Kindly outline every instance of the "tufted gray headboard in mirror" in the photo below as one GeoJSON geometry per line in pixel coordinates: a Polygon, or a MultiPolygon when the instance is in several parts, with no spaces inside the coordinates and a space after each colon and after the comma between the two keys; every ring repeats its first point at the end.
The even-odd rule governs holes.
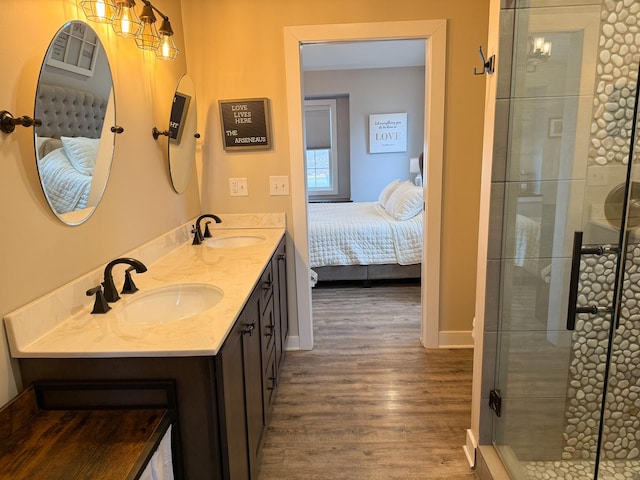
{"type": "Polygon", "coordinates": [[[76,137],[99,138],[102,133],[103,123],[107,106],[107,99],[98,97],[88,92],[64,87],[40,84],[37,91],[35,116],[42,120],[42,126],[37,127],[37,135],[42,137],[59,138],[63,136],[76,137]]]}

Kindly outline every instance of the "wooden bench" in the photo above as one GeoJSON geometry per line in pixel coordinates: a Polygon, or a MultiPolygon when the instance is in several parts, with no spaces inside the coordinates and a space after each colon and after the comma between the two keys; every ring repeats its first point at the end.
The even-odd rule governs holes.
{"type": "Polygon", "coordinates": [[[157,408],[155,404],[172,403],[151,399],[165,397],[166,393],[161,393],[166,384],[153,394],[153,389],[141,389],[142,395],[131,397],[131,392],[141,391],[127,384],[124,389],[110,385],[92,383],[79,385],[61,384],[32,385],[0,410],[0,479],[24,480],[65,480],[74,479],[113,480],[138,479],[175,417],[169,408],[157,408]],[[148,403],[152,408],[145,408],[139,403],[148,403]],[[143,400],[130,401],[134,397],[143,400]]]}

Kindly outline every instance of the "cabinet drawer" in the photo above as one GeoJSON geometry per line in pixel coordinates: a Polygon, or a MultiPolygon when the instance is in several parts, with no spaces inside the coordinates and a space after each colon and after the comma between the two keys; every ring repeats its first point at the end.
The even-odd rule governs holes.
{"type": "Polygon", "coordinates": [[[262,275],[260,279],[259,287],[260,289],[260,302],[259,300],[261,314],[267,307],[269,301],[273,295],[273,277],[272,264],[270,261],[262,275]]]}

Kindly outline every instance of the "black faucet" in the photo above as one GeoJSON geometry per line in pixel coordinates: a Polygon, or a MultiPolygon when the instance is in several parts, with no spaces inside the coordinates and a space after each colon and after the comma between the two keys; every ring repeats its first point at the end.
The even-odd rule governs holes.
{"type": "Polygon", "coordinates": [[[208,221],[207,223],[205,231],[203,236],[200,224],[203,219],[208,218],[212,219],[217,223],[221,223],[222,221],[219,217],[213,214],[202,214],[197,220],[195,226],[192,231],[194,234],[194,238],[192,244],[197,245],[201,244],[201,243],[204,238],[211,237],[211,234],[208,227],[208,221]]]}
{"type": "Polygon", "coordinates": [[[104,272],[104,280],[103,284],[104,288],[104,297],[107,302],[114,302],[120,299],[120,297],[115,286],[112,274],[113,267],[117,264],[127,264],[134,268],[137,273],[142,273],[147,271],[147,267],[140,261],[132,258],[117,258],[106,265],[104,272]]]}
{"type": "Polygon", "coordinates": [[[105,298],[102,290],[102,286],[99,285],[86,291],[87,296],[95,295],[94,307],[91,313],[94,314],[103,314],[108,312],[111,308],[105,298]]]}

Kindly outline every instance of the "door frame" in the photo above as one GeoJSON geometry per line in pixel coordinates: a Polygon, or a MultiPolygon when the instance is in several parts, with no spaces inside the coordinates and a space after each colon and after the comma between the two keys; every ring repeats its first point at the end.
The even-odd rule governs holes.
{"type": "Polygon", "coordinates": [[[292,26],[284,27],[284,38],[289,134],[292,215],[295,275],[298,322],[298,345],[288,345],[292,348],[307,350],[313,349],[313,330],[311,304],[311,288],[308,243],[306,187],[304,165],[302,78],[303,73],[300,60],[302,44],[380,40],[424,39],[426,43],[425,62],[425,92],[424,133],[426,158],[424,243],[423,250],[421,293],[422,309],[421,343],[426,348],[437,348],[439,344],[440,311],[442,194],[444,150],[446,53],[446,19],[371,23],[292,26]]]}

